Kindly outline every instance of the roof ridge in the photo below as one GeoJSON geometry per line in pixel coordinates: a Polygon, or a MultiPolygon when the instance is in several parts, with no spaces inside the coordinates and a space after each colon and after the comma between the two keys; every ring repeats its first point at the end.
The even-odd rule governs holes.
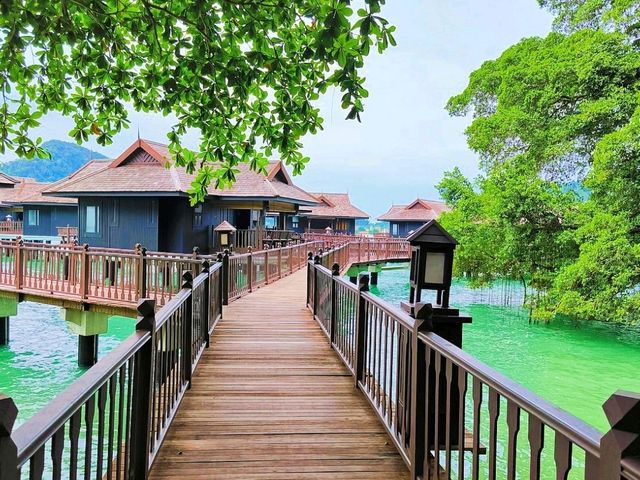
{"type": "Polygon", "coordinates": [[[87,175],[79,176],[79,178],[75,178],[71,177],[66,182],[62,182],[59,184],[51,184],[56,186],[53,189],[47,188],[47,193],[52,193],[58,191],[62,185],[72,185],[80,181],[94,176],[108,168],[110,168],[109,165],[105,166],[105,167],[89,173],[87,175]]]}

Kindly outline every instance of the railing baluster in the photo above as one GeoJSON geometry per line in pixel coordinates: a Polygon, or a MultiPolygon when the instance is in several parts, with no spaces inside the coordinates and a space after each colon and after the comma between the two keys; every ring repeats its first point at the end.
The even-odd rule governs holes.
{"type": "Polygon", "coordinates": [[[102,476],[104,459],[104,442],[105,420],[105,413],[107,390],[107,384],[105,383],[98,391],[98,430],[97,447],[96,470],[96,480],[102,480],[102,476]]]}
{"type": "Polygon", "coordinates": [[[466,442],[465,419],[467,384],[467,372],[460,368],[458,370],[458,405],[459,409],[458,416],[458,479],[460,480],[464,479],[465,463],[465,450],[466,442]]]}
{"type": "Polygon", "coordinates": [[[452,387],[453,367],[451,361],[447,358],[445,358],[446,395],[446,407],[445,430],[445,470],[448,476],[451,477],[451,431],[452,427],[451,423],[452,387]]]}
{"type": "Polygon", "coordinates": [[[440,480],[440,470],[439,466],[440,462],[440,406],[440,398],[441,394],[440,390],[441,368],[442,357],[439,352],[435,352],[434,373],[435,390],[434,399],[434,437],[433,448],[434,452],[433,456],[434,464],[432,475],[434,480],[440,480]]]}
{"type": "Polygon", "coordinates": [[[45,445],[42,445],[30,459],[29,472],[29,480],[41,480],[44,472],[45,445]]]}
{"type": "Polygon", "coordinates": [[[489,422],[489,455],[488,462],[489,480],[496,480],[497,442],[497,425],[500,412],[500,396],[494,388],[489,387],[489,398],[488,402],[489,422]]]}
{"type": "Polygon", "coordinates": [[[84,480],[91,480],[92,465],[93,427],[93,422],[95,410],[95,397],[92,395],[87,401],[84,406],[85,436],[84,444],[85,442],[84,465],[84,480]]]}
{"type": "Polygon", "coordinates": [[[70,418],[69,436],[70,442],[70,458],[69,462],[70,468],[70,480],[76,480],[78,468],[77,469],[78,457],[78,448],[80,428],[81,418],[81,412],[79,408],[70,418]]]}
{"type": "Polygon", "coordinates": [[[560,432],[556,431],[554,443],[554,457],[556,468],[556,480],[567,480],[570,471],[572,466],[572,444],[569,439],[560,432]]]}
{"type": "Polygon", "coordinates": [[[109,379],[109,387],[108,391],[109,399],[108,432],[107,449],[107,461],[106,478],[110,480],[113,478],[114,441],[115,425],[115,410],[116,402],[117,372],[109,379]]]}
{"type": "Polygon", "coordinates": [[[530,480],[540,480],[541,454],[544,447],[544,425],[539,418],[532,414],[529,414],[528,431],[528,436],[530,447],[530,480]]]}
{"type": "Polygon", "coordinates": [[[62,458],[64,447],[64,438],[65,428],[63,424],[53,435],[51,441],[51,453],[50,451],[52,466],[52,480],[61,480],[62,476],[62,458]]]}
{"type": "Polygon", "coordinates": [[[507,400],[507,417],[508,435],[507,458],[507,480],[516,480],[517,449],[517,439],[520,428],[520,408],[511,400],[507,400]]]}
{"type": "Polygon", "coordinates": [[[480,460],[480,423],[481,415],[482,393],[482,383],[475,376],[473,379],[473,445],[472,454],[472,480],[479,480],[480,460]]]}

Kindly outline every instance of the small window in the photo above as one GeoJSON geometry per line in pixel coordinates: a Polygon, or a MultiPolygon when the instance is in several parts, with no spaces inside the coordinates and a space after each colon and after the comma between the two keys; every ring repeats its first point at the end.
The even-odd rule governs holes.
{"type": "Polygon", "coordinates": [[[157,199],[153,199],[152,201],[151,199],[150,214],[149,225],[156,225],[158,220],[158,213],[159,209],[158,205],[158,201],[157,199]]]}
{"type": "Polygon", "coordinates": [[[111,199],[111,202],[109,214],[109,222],[110,226],[118,226],[119,218],[119,204],[118,199],[111,199]]]}
{"type": "Polygon", "coordinates": [[[391,225],[392,229],[392,236],[398,236],[399,234],[399,225],[396,223],[395,223],[391,225]]]}
{"type": "Polygon", "coordinates": [[[100,231],[99,224],[100,220],[99,218],[100,214],[100,210],[98,206],[92,205],[87,205],[85,212],[85,232],[88,234],[98,234],[100,231]]]}
{"type": "Polygon", "coordinates": [[[28,210],[28,225],[33,226],[38,226],[39,224],[39,210],[33,209],[32,210],[28,210]]]}
{"type": "Polygon", "coordinates": [[[294,230],[295,229],[299,228],[299,216],[295,215],[297,216],[292,216],[291,221],[291,226],[294,230]]]}
{"type": "Polygon", "coordinates": [[[202,226],[203,216],[203,206],[202,204],[198,204],[194,206],[193,215],[193,227],[202,226]]]}

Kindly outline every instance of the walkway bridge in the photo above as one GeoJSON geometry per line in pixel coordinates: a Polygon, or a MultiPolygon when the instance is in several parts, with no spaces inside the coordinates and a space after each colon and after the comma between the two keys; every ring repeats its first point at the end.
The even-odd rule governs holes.
{"type": "MultiPolygon", "coordinates": [[[[181,276],[181,286],[163,298],[158,292],[159,284],[141,276],[138,284],[154,295],[137,303],[137,331],[26,423],[13,430],[17,409],[10,398],[0,396],[0,477],[4,480],[53,478],[118,479],[171,478],[286,478],[561,479],[640,480],[640,395],[617,391],[604,405],[612,429],[604,435],[507,378],[424,328],[424,324],[369,293],[365,275],[358,286],[342,279],[339,272],[351,262],[363,260],[363,248],[369,261],[401,258],[409,249],[379,240],[365,246],[350,242],[322,252],[316,242],[274,251],[223,257],[217,262],[180,258],[174,261],[191,265],[181,276]]],[[[145,271],[159,278],[163,267],[145,271]]]]}

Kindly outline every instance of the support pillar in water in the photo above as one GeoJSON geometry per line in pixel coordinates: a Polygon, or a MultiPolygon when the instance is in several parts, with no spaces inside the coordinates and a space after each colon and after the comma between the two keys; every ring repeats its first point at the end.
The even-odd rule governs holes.
{"type": "Polygon", "coordinates": [[[98,352],[98,335],[88,335],[90,336],[78,335],[78,366],[82,368],[88,368],[92,366],[97,362],[98,352]]]}
{"type": "Polygon", "coordinates": [[[9,317],[0,317],[0,346],[9,344],[10,328],[9,317]]]}
{"type": "Polygon", "coordinates": [[[380,264],[369,265],[368,270],[370,277],[370,285],[377,285],[378,283],[378,277],[379,271],[380,273],[382,269],[381,264],[380,264]]]}
{"type": "Polygon", "coordinates": [[[71,331],[78,335],[78,365],[83,368],[89,368],[97,362],[98,352],[98,344],[99,334],[106,333],[108,329],[108,314],[99,312],[85,311],[70,309],[63,309],[63,317],[71,331]]]}
{"type": "Polygon", "coordinates": [[[4,296],[0,297],[0,345],[8,345],[10,338],[10,316],[17,316],[17,296],[12,295],[10,296],[4,296]]]}

